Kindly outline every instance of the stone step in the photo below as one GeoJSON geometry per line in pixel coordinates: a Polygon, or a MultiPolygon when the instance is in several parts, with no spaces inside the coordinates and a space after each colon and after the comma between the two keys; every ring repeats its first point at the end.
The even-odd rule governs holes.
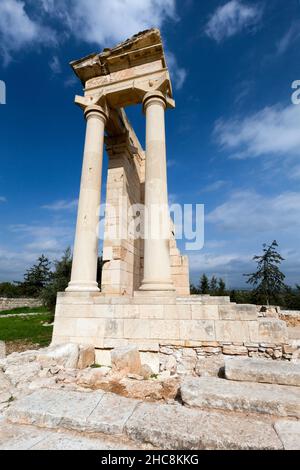
{"type": "Polygon", "coordinates": [[[11,404],[6,414],[6,418],[12,423],[20,425],[33,425],[45,428],[75,430],[86,437],[88,432],[97,433],[103,433],[112,436],[126,438],[143,445],[147,443],[160,449],[177,450],[191,449],[254,450],[274,450],[283,448],[281,441],[273,427],[272,423],[256,418],[243,417],[239,415],[190,409],[177,403],[173,404],[145,403],[111,394],[98,391],[94,392],[77,392],[66,390],[49,390],[45,389],[36,391],[29,395],[11,404]]]}
{"type": "Polygon", "coordinates": [[[276,361],[261,359],[237,358],[225,360],[225,377],[230,380],[237,381],[255,382],[272,384],[296,386],[300,387],[300,364],[296,364],[282,361],[276,361]]]}
{"type": "Polygon", "coordinates": [[[213,305],[219,305],[230,304],[230,297],[225,296],[221,296],[199,295],[190,295],[192,296],[184,297],[177,297],[176,299],[176,303],[178,304],[182,303],[183,304],[187,303],[190,304],[213,305]]]}
{"type": "Polygon", "coordinates": [[[218,378],[208,377],[190,378],[185,380],[181,387],[181,393],[184,404],[190,407],[197,407],[202,409],[225,410],[239,412],[243,412],[258,413],[277,416],[300,418],[300,388],[283,385],[275,385],[247,382],[236,382],[218,378]]]}

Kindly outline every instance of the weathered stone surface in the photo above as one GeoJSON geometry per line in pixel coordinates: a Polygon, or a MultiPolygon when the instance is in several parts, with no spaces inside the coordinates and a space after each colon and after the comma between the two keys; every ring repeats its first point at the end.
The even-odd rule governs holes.
{"type": "Polygon", "coordinates": [[[268,384],[235,382],[217,378],[190,378],[185,380],[181,387],[181,394],[184,404],[193,407],[197,407],[201,408],[258,413],[281,416],[285,416],[300,417],[300,389],[297,387],[292,387],[281,385],[272,385],[268,384]]]}
{"type": "Polygon", "coordinates": [[[102,367],[100,368],[88,369],[84,370],[78,374],[77,379],[77,384],[84,387],[88,387],[94,389],[100,388],[97,385],[98,382],[103,380],[103,378],[107,376],[111,370],[110,368],[106,367],[102,367]]]}
{"type": "Polygon", "coordinates": [[[79,354],[77,366],[78,369],[84,369],[91,366],[91,365],[95,364],[95,349],[93,345],[81,345],[79,348],[79,354]]]}
{"type": "Polygon", "coordinates": [[[141,369],[141,361],[139,351],[136,345],[128,345],[127,346],[121,347],[114,349],[111,353],[111,358],[113,369],[121,372],[125,374],[131,373],[140,375],[141,369]]]}
{"type": "Polygon", "coordinates": [[[57,384],[57,378],[55,377],[49,377],[47,378],[39,378],[34,380],[29,384],[28,388],[33,391],[35,390],[39,390],[43,388],[55,388],[57,384]]]}
{"type": "Polygon", "coordinates": [[[219,356],[202,357],[197,360],[195,371],[198,376],[205,377],[217,377],[221,375],[223,376],[224,374],[224,370],[225,362],[224,357],[221,355],[219,356]]]}
{"type": "Polygon", "coordinates": [[[225,368],[225,375],[228,380],[268,383],[272,384],[300,386],[300,364],[295,364],[287,362],[276,362],[271,360],[257,359],[236,359],[226,359],[225,368]]]}
{"type": "Polygon", "coordinates": [[[5,374],[9,379],[14,386],[16,386],[31,382],[35,378],[37,377],[41,369],[41,364],[33,362],[31,363],[25,363],[21,365],[10,365],[5,369],[5,374]]]}
{"type": "Polygon", "coordinates": [[[27,364],[36,360],[37,351],[24,351],[26,352],[18,353],[13,353],[6,358],[5,363],[4,370],[7,366],[12,365],[16,365],[27,364]]]}
{"type": "Polygon", "coordinates": [[[6,346],[4,341],[0,341],[0,359],[5,358],[6,356],[6,346]]]}
{"type": "Polygon", "coordinates": [[[224,355],[242,355],[246,356],[248,355],[248,351],[246,347],[245,346],[241,346],[227,345],[228,346],[223,346],[223,348],[222,350],[224,355]]]}
{"type": "Polygon", "coordinates": [[[275,424],[275,429],[278,435],[284,446],[284,450],[300,450],[300,421],[280,421],[275,424]]]}
{"type": "Polygon", "coordinates": [[[0,431],[0,450],[96,450],[128,450],[137,448],[138,447],[127,443],[123,444],[119,439],[115,441],[109,438],[93,438],[86,435],[84,436],[78,433],[60,430],[59,432],[28,426],[17,425],[8,423],[2,423],[0,431]]]}
{"type": "Polygon", "coordinates": [[[85,392],[58,390],[48,390],[44,389],[35,392],[31,395],[24,397],[11,406],[6,413],[7,418],[13,423],[26,424],[34,424],[42,427],[53,428],[59,427],[69,429],[78,430],[82,432],[98,432],[110,434],[121,434],[125,424],[129,417],[133,412],[138,403],[137,401],[111,394],[105,394],[99,391],[89,393],[85,392]]]}
{"type": "Polygon", "coordinates": [[[178,405],[144,404],[139,405],[127,422],[125,429],[128,436],[133,439],[140,442],[148,442],[159,448],[171,450],[201,449],[232,450],[281,449],[282,445],[271,425],[258,420],[247,418],[242,420],[238,417],[188,409],[178,405]]]}
{"type": "Polygon", "coordinates": [[[51,390],[43,389],[34,392],[30,395],[24,397],[17,401],[8,409],[7,414],[8,419],[12,422],[22,424],[34,424],[42,427],[55,428],[59,426],[71,429],[79,429],[84,430],[87,419],[95,409],[105,393],[98,391],[88,393],[59,390],[51,390]]]}
{"type": "Polygon", "coordinates": [[[43,366],[50,366],[53,364],[58,364],[63,366],[67,368],[75,369],[77,367],[79,355],[79,346],[76,344],[69,343],[65,344],[57,345],[44,349],[38,354],[37,359],[43,366]]]}
{"type": "Polygon", "coordinates": [[[140,381],[132,380],[125,378],[119,382],[123,389],[120,388],[115,391],[124,396],[141,400],[146,401],[174,400],[178,393],[180,385],[180,381],[179,378],[169,378],[161,381],[155,380],[140,381]]]}
{"type": "Polygon", "coordinates": [[[126,422],[131,415],[138,404],[138,401],[126,398],[109,393],[106,393],[103,397],[91,415],[87,418],[86,428],[88,431],[101,432],[107,434],[116,435],[122,434],[126,422]]]}

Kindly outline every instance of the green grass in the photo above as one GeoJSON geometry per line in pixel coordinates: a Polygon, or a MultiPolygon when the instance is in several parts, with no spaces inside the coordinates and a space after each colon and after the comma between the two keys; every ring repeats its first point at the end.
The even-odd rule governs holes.
{"type": "Polygon", "coordinates": [[[3,315],[10,314],[14,314],[33,313],[48,313],[48,309],[46,307],[40,306],[42,307],[32,307],[34,308],[29,307],[25,307],[17,308],[9,310],[0,311],[0,316],[3,315]]]}
{"type": "Polygon", "coordinates": [[[50,323],[53,321],[53,316],[48,313],[35,316],[25,317],[0,318],[0,340],[5,341],[14,341],[21,340],[32,343],[38,344],[42,347],[50,345],[52,335],[53,327],[42,325],[47,322],[50,323]]]}

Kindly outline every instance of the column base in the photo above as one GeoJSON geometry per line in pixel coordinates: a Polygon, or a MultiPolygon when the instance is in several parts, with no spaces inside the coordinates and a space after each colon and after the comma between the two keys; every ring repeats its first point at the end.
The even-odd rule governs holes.
{"type": "Polygon", "coordinates": [[[148,281],[144,280],[139,290],[139,292],[145,292],[149,293],[153,292],[154,294],[159,292],[163,293],[167,293],[174,294],[176,291],[175,287],[172,281],[148,281]]]}
{"type": "Polygon", "coordinates": [[[71,281],[65,291],[68,292],[100,292],[100,290],[97,282],[88,282],[90,283],[77,281],[71,281]]]}

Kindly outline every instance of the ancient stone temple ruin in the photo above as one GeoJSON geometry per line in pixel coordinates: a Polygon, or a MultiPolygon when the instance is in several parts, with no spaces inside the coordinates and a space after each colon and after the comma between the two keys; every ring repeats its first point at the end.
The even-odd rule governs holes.
{"type": "Polygon", "coordinates": [[[111,349],[121,345],[131,343],[137,344],[145,362],[156,372],[162,363],[172,357],[178,361],[198,355],[266,355],[281,359],[287,339],[286,325],[277,318],[259,317],[255,306],[233,304],[228,297],[191,296],[189,289],[189,270],[187,257],[181,255],[177,247],[168,210],[167,171],[165,127],[165,112],[175,108],[171,82],[159,30],[154,29],[141,33],[112,49],[72,62],[73,70],[84,86],[84,96],[77,96],[75,101],[83,110],[86,120],[86,134],[71,280],[65,293],[58,293],[53,340],[53,345],[68,342],[94,345],[96,349],[96,362],[109,366],[111,349]],[[97,284],[98,231],[104,145],[108,155],[108,169],[106,195],[105,231],[103,247],[103,259],[102,286],[97,284]],[[131,235],[130,229],[139,211],[130,209],[144,206],[146,211],[155,205],[161,208],[160,218],[149,216],[146,225],[147,230],[155,229],[159,236],[138,238],[131,235]],[[144,151],[125,113],[126,106],[142,104],[145,117],[146,147],[144,151]]]}

